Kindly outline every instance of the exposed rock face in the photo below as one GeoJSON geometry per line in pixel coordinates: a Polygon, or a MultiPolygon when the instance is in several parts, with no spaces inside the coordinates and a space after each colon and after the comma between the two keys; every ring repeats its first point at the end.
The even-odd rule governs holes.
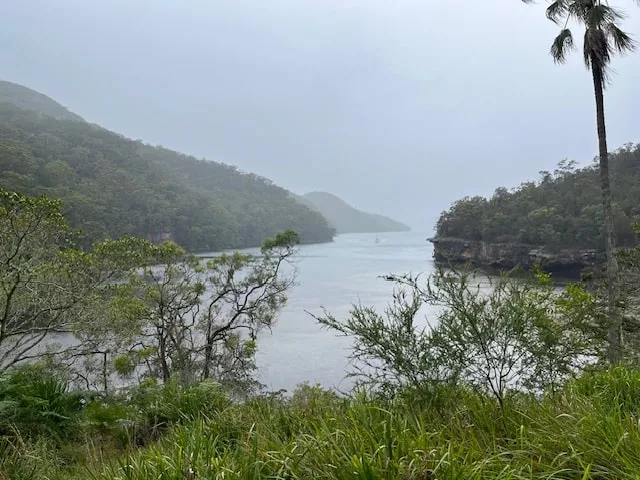
{"type": "Polygon", "coordinates": [[[519,267],[527,270],[538,264],[544,270],[562,278],[579,278],[582,272],[591,272],[598,270],[604,259],[604,255],[595,250],[586,250],[567,249],[554,252],[547,251],[537,246],[523,244],[505,243],[487,243],[479,241],[471,241],[457,238],[438,237],[428,239],[434,246],[434,258],[437,263],[456,265],[467,263],[473,266],[484,268],[494,271],[509,270],[519,267]]]}

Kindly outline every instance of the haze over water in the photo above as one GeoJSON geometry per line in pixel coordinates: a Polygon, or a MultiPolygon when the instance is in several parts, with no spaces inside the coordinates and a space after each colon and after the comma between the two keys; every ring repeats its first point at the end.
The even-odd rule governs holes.
{"type": "Polygon", "coordinates": [[[307,312],[321,316],[323,307],[337,318],[345,319],[354,303],[376,307],[381,313],[392,298],[393,283],[378,277],[385,274],[422,273],[427,274],[433,270],[432,247],[426,240],[427,233],[404,232],[379,234],[377,244],[375,234],[349,234],[337,236],[333,243],[301,246],[296,265],[297,270],[296,285],[289,294],[289,300],[272,330],[272,334],[264,333],[258,339],[259,350],[257,356],[260,379],[269,390],[285,389],[290,390],[301,382],[318,383],[326,387],[348,388],[350,381],[344,379],[348,366],[349,340],[321,327],[307,312]]]}

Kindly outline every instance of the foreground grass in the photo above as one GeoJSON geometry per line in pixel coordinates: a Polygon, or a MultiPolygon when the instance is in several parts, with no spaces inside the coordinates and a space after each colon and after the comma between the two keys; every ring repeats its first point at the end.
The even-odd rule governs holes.
{"type": "Polygon", "coordinates": [[[141,447],[130,446],[124,451],[104,447],[95,441],[65,445],[62,450],[53,450],[44,441],[28,442],[11,452],[0,452],[0,478],[103,479],[141,480],[244,479],[494,479],[640,479],[640,373],[619,369],[612,372],[587,375],[568,385],[562,393],[539,400],[531,396],[513,395],[502,410],[488,397],[462,388],[442,389],[435,393],[406,394],[391,401],[375,400],[364,395],[345,400],[318,388],[302,387],[290,401],[277,397],[262,397],[243,404],[231,404],[208,411],[203,405],[202,414],[176,424],[159,439],[141,447]]]}

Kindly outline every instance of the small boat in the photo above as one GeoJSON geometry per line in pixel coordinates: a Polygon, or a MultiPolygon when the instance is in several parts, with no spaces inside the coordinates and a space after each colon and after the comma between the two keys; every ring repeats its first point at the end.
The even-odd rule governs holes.
{"type": "Polygon", "coordinates": [[[379,244],[380,242],[380,240],[378,236],[376,234],[375,241],[374,239],[375,244],[379,244]]]}

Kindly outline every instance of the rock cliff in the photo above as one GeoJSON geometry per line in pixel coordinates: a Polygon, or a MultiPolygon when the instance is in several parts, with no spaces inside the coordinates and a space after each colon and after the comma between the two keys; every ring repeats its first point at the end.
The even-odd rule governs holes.
{"type": "Polygon", "coordinates": [[[566,249],[552,252],[533,245],[510,243],[488,243],[480,241],[472,241],[456,238],[437,237],[428,239],[434,246],[434,258],[437,263],[442,264],[458,265],[467,263],[473,266],[493,271],[509,270],[518,267],[528,270],[536,265],[558,277],[565,278],[579,278],[581,274],[597,271],[604,260],[603,254],[595,250],[588,250],[566,249]]]}

